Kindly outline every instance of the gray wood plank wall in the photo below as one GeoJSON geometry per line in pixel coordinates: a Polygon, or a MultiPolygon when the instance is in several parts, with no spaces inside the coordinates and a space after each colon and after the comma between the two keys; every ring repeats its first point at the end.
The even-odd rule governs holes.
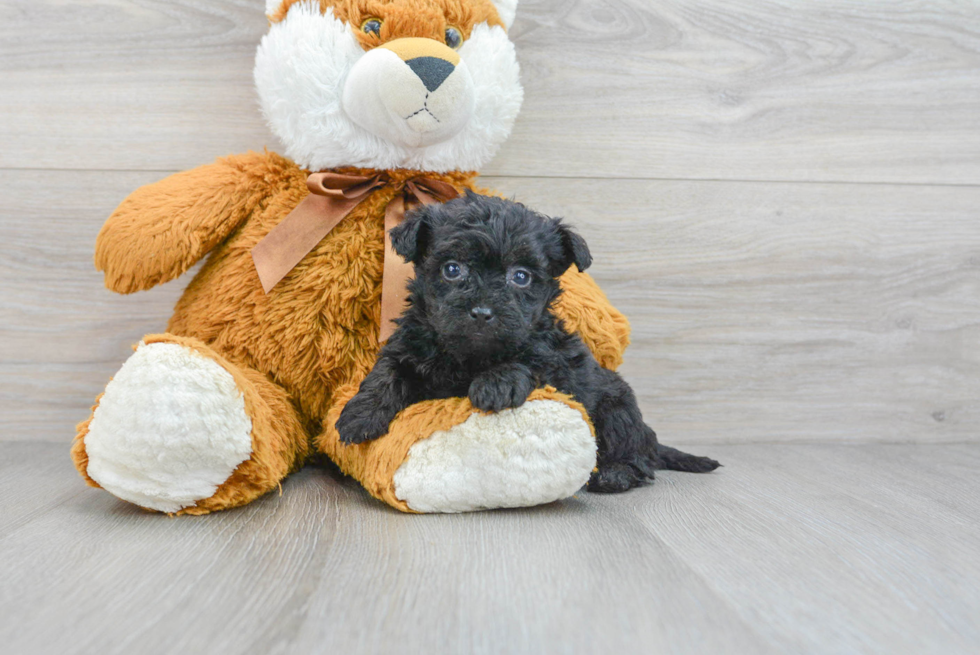
{"type": "MultiPolygon", "coordinates": [[[[980,404],[980,5],[954,1],[810,2],[522,0],[514,29],[527,97],[512,138],[485,172],[487,184],[579,225],[597,254],[593,274],[634,324],[634,341],[622,370],[634,385],[650,421],[671,443],[771,441],[973,441],[980,404]]],[[[0,422],[0,440],[63,442],[140,335],[161,329],[186,279],[132,297],[113,296],[90,264],[94,237],[107,214],[133,188],[230,152],[280,146],[261,122],[250,78],[254,50],[266,27],[261,0],[123,0],[80,2],[0,0],[0,422]]]]}

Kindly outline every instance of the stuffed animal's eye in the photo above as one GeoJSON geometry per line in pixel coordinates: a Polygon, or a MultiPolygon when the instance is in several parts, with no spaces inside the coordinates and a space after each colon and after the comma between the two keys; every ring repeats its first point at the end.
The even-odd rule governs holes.
{"type": "Polygon", "coordinates": [[[516,268],[511,271],[509,278],[511,283],[518,287],[523,288],[529,286],[532,280],[532,276],[530,272],[523,268],[516,268]]]}
{"type": "Polygon", "coordinates": [[[453,261],[445,263],[442,269],[442,274],[445,279],[451,281],[455,281],[461,279],[465,273],[465,267],[457,262],[453,261]]]}
{"type": "Polygon", "coordinates": [[[463,39],[459,29],[452,27],[446,28],[445,37],[445,42],[450,48],[457,49],[461,46],[463,39]]]}
{"type": "Polygon", "coordinates": [[[380,36],[382,21],[376,18],[369,18],[363,22],[361,28],[364,33],[376,36],[380,36]]]}

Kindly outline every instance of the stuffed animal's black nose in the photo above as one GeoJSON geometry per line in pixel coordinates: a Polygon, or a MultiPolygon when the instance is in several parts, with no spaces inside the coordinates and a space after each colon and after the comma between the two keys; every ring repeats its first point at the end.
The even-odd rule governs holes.
{"type": "Polygon", "coordinates": [[[475,320],[479,320],[481,319],[486,322],[493,321],[494,315],[492,308],[482,307],[475,307],[471,309],[471,317],[475,320]]]}
{"type": "Polygon", "coordinates": [[[411,58],[405,62],[415,73],[422,81],[429,92],[435,91],[455,69],[455,65],[448,61],[437,57],[427,56],[411,58]]]}

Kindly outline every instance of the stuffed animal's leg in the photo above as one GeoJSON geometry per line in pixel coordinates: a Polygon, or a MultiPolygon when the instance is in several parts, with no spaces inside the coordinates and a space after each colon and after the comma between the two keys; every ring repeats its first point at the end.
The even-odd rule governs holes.
{"type": "Polygon", "coordinates": [[[182,514],[201,514],[242,505],[271,490],[307,455],[308,435],[285,391],[258,372],[235,364],[196,339],[165,334],[146,337],[99,397],[90,418],[79,425],[71,453],[79,472],[90,485],[103,488],[122,499],[152,510],[182,514]]]}
{"type": "Polygon", "coordinates": [[[391,423],[387,435],[356,445],[343,445],[334,426],[345,404],[358,391],[355,383],[338,388],[334,405],[328,413],[316,445],[347,473],[357,479],[371,494],[399,510],[409,512],[455,512],[538,505],[571,496],[585,484],[595,466],[596,448],[591,426],[583,407],[555,389],[536,389],[521,407],[490,414],[474,410],[468,398],[454,398],[421,402],[404,409],[391,423]]]}

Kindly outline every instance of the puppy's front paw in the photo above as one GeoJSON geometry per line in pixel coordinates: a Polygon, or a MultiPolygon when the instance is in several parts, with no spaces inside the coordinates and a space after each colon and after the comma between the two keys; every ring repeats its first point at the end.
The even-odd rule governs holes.
{"type": "Polygon", "coordinates": [[[378,407],[370,402],[359,401],[356,396],[345,407],[335,425],[342,442],[348,445],[361,443],[379,438],[388,432],[390,419],[380,414],[378,407]]]}
{"type": "Polygon", "coordinates": [[[518,407],[523,404],[535,386],[529,369],[521,364],[484,372],[472,381],[468,391],[468,396],[473,406],[481,410],[495,412],[505,409],[518,407]]]}

